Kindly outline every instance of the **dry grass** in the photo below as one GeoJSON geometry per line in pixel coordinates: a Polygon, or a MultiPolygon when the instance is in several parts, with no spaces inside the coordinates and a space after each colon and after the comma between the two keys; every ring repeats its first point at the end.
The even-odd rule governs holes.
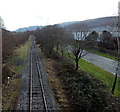
{"type": "Polygon", "coordinates": [[[66,91],[63,89],[64,87],[62,80],[59,78],[58,78],[56,74],[57,74],[56,70],[53,66],[56,62],[54,60],[50,59],[44,59],[44,64],[47,72],[49,76],[49,80],[51,84],[53,90],[55,94],[55,97],[60,107],[60,109],[64,110],[67,109],[67,110],[70,109],[70,106],[68,98],[67,100],[66,91]]]}

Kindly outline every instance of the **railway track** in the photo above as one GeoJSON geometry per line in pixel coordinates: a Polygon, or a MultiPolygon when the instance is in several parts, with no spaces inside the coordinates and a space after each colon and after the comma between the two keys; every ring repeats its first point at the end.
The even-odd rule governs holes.
{"type": "Polygon", "coordinates": [[[41,66],[42,66],[40,61],[39,58],[38,54],[34,41],[32,41],[30,53],[30,69],[29,84],[29,109],[30,111],[35,110],[42,110],[46,112],[48,112],[47,100],[46,99],[44,87],[42,80],[42,77],[41,72],[42,74],[41,66]]]}
{"type": "Polygon", "coordinates": [[[23,72],[21,86],[19,96],[17,99],[16,104],[15,110],[18,111],[18,110],[33,111],[43,111],[47,112],[50,111],[59,110],[59,105],[56,103],[53,90],[52,89],[49,82],[48,75],[44,69],[44,66],[42,62],[43,58],[42,54],[39,53],[36,46],[34,39],[35,40],[34,34],[30,36],[31,42],[28,55],[26,60],[25,67],[23,72]]]}

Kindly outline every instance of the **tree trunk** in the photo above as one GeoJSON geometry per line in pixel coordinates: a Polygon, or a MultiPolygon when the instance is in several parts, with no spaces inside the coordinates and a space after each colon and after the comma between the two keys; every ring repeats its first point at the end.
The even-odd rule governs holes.
{"type": "Polygon", "coordinates": [[[44,51],[42,47],[41,48],[42,53],[44,51]]]}
{"type": "Polygon", "coordinates": [[[64,56],[64,52],[62,48],[61,52],[62,54],[62,58],[64,56]]]}
{"type": "Polygon", "coordinates": [[[57,54],[59,50],[59,43],[58,45],[57,43],[56,48],[57,54]]]}
{"type": "Polygon", "coordinates": [[[75,70],[78,70],[79,66],[78,64],[79,60],[77,56],[76,58],[76,62],[75,60],[76,64],[75,70]]]}
{"type": "Polygon", "coordinates": [[[52,54],[52,50],[49,50],[49,54],[51,55],[52,54]]]}
{"type": "Polygon", "coordinates": [[[115,78],[112,89],[112,93],[113,95],[115,90],[117,79],[117,74],[116,72],[115,78]]]}

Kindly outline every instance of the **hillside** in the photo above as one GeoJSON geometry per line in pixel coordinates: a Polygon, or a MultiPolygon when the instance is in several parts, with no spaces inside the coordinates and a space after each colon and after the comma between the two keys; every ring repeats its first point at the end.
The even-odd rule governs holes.
{"type": "Polygon", "coordinates": [[[66,22],[60,23],[58,24],[62,27],[64,27],[75,24],[81,22],[79,21],[70,21],[72,22],[66,22]]]}
{"type": "MultiPolygon", "coordinates": [[[[117,17],[115,16],[111,16],[113,17],[105,17],[93,19],[90,19],[82,21],[75,21],[67,22],[59,23],[60,26],[65,28],[69,30],[71,28],[72,28],[73,25],[78,24],[84,24],[88,25],[91,30],[93,31],[94,30],[98,32],[99,31],[107,30],[108,31],[112,31],[112,30],[115,26],[115,21],[117,21],[117,17]]],[[[28,27],[20,28],[14,31],[16,32],[20,32],[29,31],[36,30],[38,28],[45,27],[43,26],[30,26],[28,27]]]]}
{"type": "Polygon", "coordinates": [[[112,30],[115,26],[116,25],[115,21],[117,21],[117,17],[113,16],[114,17],[106,17],[94,19],[90,19],[83,21],[78,22],[73,24],[71,24],[64,26],[64,28],[69,29],[73,27],[73,25],[78,24],[86,24],[91,30],[100,31],[107,30],[108,31],[112,31],[112,30]]]}
{"type": "Polygon", "coordinates": [[[14,31],[17,32],[22,32],[29,31],[33,31],[37,29],[37,28],[41,28],[43,26],[30,26],[28,27],[20,28],[14,31]]]}

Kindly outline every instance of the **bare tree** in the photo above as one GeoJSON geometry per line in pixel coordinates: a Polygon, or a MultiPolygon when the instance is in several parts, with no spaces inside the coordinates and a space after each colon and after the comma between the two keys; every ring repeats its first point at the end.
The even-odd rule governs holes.
{"type": "MultiPolygon", "coordinates": [[[[69,43],[69,39],[70,35],[68,31],[67,31],[63,28],[59,28],[58,35],[59,33],[59,35],[57,39],[57,44],[60,44],[58,45],[57,46],[58,50],[59,48],[59,53],[63,56],[64,56],[64,52],[66,49],[66,48],[69,43]]],[[[57,52],[58,52],[58,51],[57,50],[57,52]]]]}
{"type": "Polygon", "coordinates": [[[56,25],[47,26],[41,29],[36,30],[35,33],[36,39],[38,44],[39,42],[40,46],[42,49],[43,50],[49,55],[47,56],[51,56],[53,57],[55,50],[58,54],[59,51],[60,53],[61,51],[62,57],[64,53],[63,53],[65,45],[65,41],[66,41],[65,37],[66,33],[65,29],[56,24],[56,25]]]}
{"type": "Polygon", "coordinates": [[[92,31],[87,37],[86,39],[85,39],[88,44],[87,47],[88,45],[89,49],[96,49],[97,48],[97,44],[98,34],[96,31],[92,31]]]}
{"type": "Polygon", "coordinates": [[[71,51],[74,56],[75,66],[76,64],[75,69],[78,70],[79,66],[78,62],[79,62],[80,59],[83,55],[83,51],[85,47],[86,44],[85,39],[88,35],[89,33],[89,29],[87,25],[83,24],[78,24],[74,25],[74,26],[72,30],[73,38],[71,42],[71,51]]]}

